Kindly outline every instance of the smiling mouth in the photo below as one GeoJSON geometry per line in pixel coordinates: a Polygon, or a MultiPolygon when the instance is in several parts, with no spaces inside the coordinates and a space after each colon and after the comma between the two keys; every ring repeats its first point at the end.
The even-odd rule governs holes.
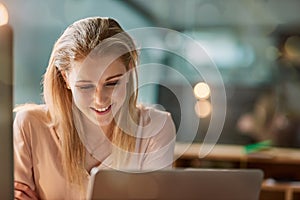
{"type": "Polygon", "coordinates": [[[102,108],[92,108],[96,113],[102,115],[108,113],[111,109],[112,105],[109,105],[109,106],[102,108]]]}

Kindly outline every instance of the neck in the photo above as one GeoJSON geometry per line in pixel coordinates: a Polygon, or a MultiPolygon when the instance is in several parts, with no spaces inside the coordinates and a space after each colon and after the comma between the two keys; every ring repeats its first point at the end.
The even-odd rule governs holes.
{"type": "Polygon", "coordinates": [[[112,121],[110,124],[105,126],[101,126],[100,128],[104,135],[111,141],[112,137],[113,129],[114,125],[112,121]]]}
{"type": "Polygon", "coordinates": [[[81,114],[82,129],[82,133],[81,133],[85,141],[87,141],[89,144],[97,142],[99,144],[100,141],[101,143],[106,141],[107,143],[107,139],[110,139],[112,135],[112,123],[108,125],[104,126],[99,126],[99,125],[94,123],[87,118],[84,114],[81,114]]]}

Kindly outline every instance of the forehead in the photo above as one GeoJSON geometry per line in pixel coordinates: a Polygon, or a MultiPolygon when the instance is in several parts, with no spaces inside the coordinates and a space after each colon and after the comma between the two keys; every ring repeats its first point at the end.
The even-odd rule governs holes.
{"type": "Polygon", "coordinates": [[[76,81],[81,80],[87,80],[95,82],[97,82],[100,80],[104,80],[109,77],[118,74],[122,74],[126,73],[126,69],[125,65],[120,58],[117,58],[113,56],[103,56],[95,58],[86,58],[85,60],[81,61],[75,61],[74,63],[73,70],[76,74],[76,81]]]}

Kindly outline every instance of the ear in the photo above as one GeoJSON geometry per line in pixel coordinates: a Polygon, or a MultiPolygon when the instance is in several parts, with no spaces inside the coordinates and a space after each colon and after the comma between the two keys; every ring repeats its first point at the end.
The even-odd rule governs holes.
{"type": "Polygon", "coordinates": [[[61,74],[66,84],[67,89],[70,89],[68,78],[67,73],[65,71],[61,71],[61,74]]]}
{"type": "Polygon", "coordinates": [[[136,65],[135,61],[132,59],[131,58],[128,64],[129,68],[129,69],[133,69],[136,65]]]}

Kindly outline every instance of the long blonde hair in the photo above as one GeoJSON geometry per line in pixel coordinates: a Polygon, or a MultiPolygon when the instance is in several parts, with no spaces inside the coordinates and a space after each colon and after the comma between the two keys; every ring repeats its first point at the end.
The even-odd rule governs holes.
{"type": "MultiPolygon", "coordinates": [[[[106,39],[118,34],[122,33],[122,37],[119,38],[118,45],[130,50],[119,58],[124,62],[127,71],[131,70],[135,71],[134,75],[129,77],[129,83],[127,89],[129,94],[134,94],[129,96],[127,94],[128,109],[133,121],[138,122],[139,118],[139,113],[136,106],[137,96],[137,89],[133,87],[137,85],[136,67],[138,56],[133,42],[129,35],[125,33],[119,24],[115,20],[108,18],[95,17],[79,20],[68,27],[57,41],[54,46],[44,78],[43,84],[44,88],[43,94],[45,102],[48,108],[48,113],[55,128],[61,137],[62,153],[63,165],[67,179],[71,182],[82,185],[85,174],[85,157],[86,151],[76,128],[73,116],[72,103],[72,93],[68,88],[62,75],[62,71],[68,73],[71,67],[71,63],[75,61],[80,61],[86,58],[91,51],[100,45],[106,39]]],[[[114,124],[112,139],[112,143],[126,151],[133,151],[135,147],[135,136],[128,134],[124,134],[123,130],[114,124]]]]}

